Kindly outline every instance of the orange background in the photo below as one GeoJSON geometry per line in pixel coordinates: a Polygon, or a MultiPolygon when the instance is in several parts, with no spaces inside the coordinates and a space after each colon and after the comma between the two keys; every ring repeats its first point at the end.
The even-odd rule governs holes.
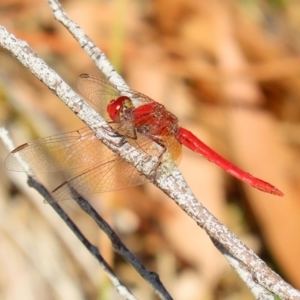
{"type": "MultiPolygon", "coordinates": [[[[300,137],[300,84],[299,33],[300,7],[297,1],[170,1],[73,1],[61,1],[67,13],[107,55],[132,89],[139,91],[162,103],[178,117],[182,126],[190,130],[211,147],[246,171],[275,185],[286,194],[280,198],[265,194],[237,181],[215,166],[185,148],[180,168],[197,198],[275,270],[296,288],[300,289],[300,271],[298,262],[300,251],[299,155],[300,137]]],[[[114,291],[99,266],[47,205],[42,204],[42,197],[26,186],[26,176],[9,172],[1,169],[0,198],[0,289],[7,299],[112,299],[114,291]]],[[[175,299],[252,299],[253,297],[219,252],[215,250],[206,234],[168,198],[151,184],[93,196],[91,202],[116,230],[126,244],[143,262],[148,268],[158,273],[162,281],[175,299]]],[[[7,52],[0,48],[0,122],[10,131],[16,146],[36,138],[81,128],[83,124],[54,95],[7,52]]],[[[46,1],[30,0],[24,1],[6,0],[0,2],[0,23],[19,38],[25,40],[73,89],[79,73],[87,73],[100,77],[100,72],[65,28],[55,21],[46,1]]],[[[136,296],[142,299],[155,299],[153,293],[132,268],[114,254],[104,236],[73,201],[61,203],[90,240],[97,245],[123,281],[131,287],[136,296]]],[[[44,181],[52,188],[56,184],[52,175],[44,181]]],[[[2,145],[0,155],[3,162],[8,152],[2,145]]]]}

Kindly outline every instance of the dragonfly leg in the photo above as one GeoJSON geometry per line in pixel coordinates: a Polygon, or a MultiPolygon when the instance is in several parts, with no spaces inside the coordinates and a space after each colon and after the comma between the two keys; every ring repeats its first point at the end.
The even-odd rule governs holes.
{"type": "MultiPolygon", "coordinates": [[[[131,129],[126,131],[127,132],[123,133],[121,132],[122,128],[121,125],[118,129],[118,127],[111,127],[113,128],[107,127],[102,127],[101,125],[101,128],[105,130],[107,134],[111,137],[120,137],[121,135],[121,140],[118,142],[113,142],[114,145],[118,147],[122,146],[126,141],[127,138],[135,139],[136,140],[137,138],[136,131],[131,129]]],[[[111,124],[120,124],[112,121],[107,123],[111,124]]],[[[94,126],[97,127],[97,126],[98,125],[94,126]]]]}
{"type": "Polygon", "coordinates": [[[156,180],[157,176],[157,171],[160,166],[161,166],[162,162],[162,158],[165,153],[166,153],[167,149],[167,148],[164,142],[160,139],[153,136],[152,138],[162,149],[158,156],[158,161],[155,167],[154,166],[154,171],[152,176],[153,180],[156,180]]]}
{"type": "MultiPolygon", "coordinates": [[[[126,131],[124,131],[122,127],[123,126],[114,126],[110,127],[102,127],[106,132],[109,136],[114,137],[121,137],[121,140],[118,142],[113,142],[114,145],[118,147],[122,146],[126,141],[127,138],[135,140],[137,140],[137,135],[136,130],[132,129],[126,129],[126,131]]],[[[116,125],[120,124],[120,123],[112,121],[109,122],[109,124],[116,125]]],[[[95,128],[97,126],[96,124],[95,128]]]]}

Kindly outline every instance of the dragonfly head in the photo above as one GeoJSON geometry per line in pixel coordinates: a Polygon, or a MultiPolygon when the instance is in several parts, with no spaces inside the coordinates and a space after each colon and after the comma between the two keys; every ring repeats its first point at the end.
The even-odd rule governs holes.
{"type": "Polygon", "coordinates": [[[122,114],[128,109],[134,107],[130,98],[126,96],[121,96],[115,100],[111,100],[108,106],[107,107],[107,111],[112,121],[116,122],[120,122],[122,114]]]}

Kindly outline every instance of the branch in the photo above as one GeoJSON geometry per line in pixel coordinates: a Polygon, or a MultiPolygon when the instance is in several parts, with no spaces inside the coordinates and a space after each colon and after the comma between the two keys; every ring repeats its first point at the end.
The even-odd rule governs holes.
{"type": "MultiPolygon", "coordinates": [[[[90,243],[75,224],[59,205],[52,200],[49,204],[66,224],[92,255],[94,256],[104,271],[110,279],[115,288],[119,295],[125,299],[132,300],[136,299],[129,290],[119,279],[105,260],[100,253],[97,247],[96,247],[90,243]]],[[[43,185],[30,175],[30,170],[26,171],[28,178],[28,185],[35,188],[43,197],[48,198],[52,196],[43,185]]],[[[12,142],[8,135],[8,132],[4,128],[0,128],[0,137],[9,151],[11,151],[14,147],[12,142]]]]}
{"type": "MultiPolygon", "coordinates": [[[[0,26],[0,43],[3,47],[11,52],[16,58],[44,83],[76,113],[80,119],[90,126],[98,138],[112,150],[128,162],[132,164],[179,205],[199,226],[206,230],[209,236],[220,245],[218,248],[225,256],[228,260],[228,253],[240,264],[232,265],[238,272],[241,265],[251,274],[252,279],[265,289],[270,291],[284,299],[299,299],[300,293],[285,282],[249,249],[232,233],[203,207],[194,196],[188,187],[179,170],[175,166],[171,175],[167,175],[159,168],[155,180],[149,175],[156,162],[155,158],[150,158],[142,154],[136,149],[126,143],[120,147],[116,147],[116,138],[109,136],[104,128],[109,128],[103,119],[94,111],[52,70],[34,53],[26,43],[18,40],[4,28],[0,26]]],[[[97,64],[108,79],[117,86],[122,93],[127,91],[127,86],[123,84],[123,81],[106,59],[104,55],[81,30],[78,25],[70,20],[62,9],[57,1],[48,0],[53,10],[55,17],[61,21],[71,31],[73,35],[79,42],[83,48],[97,64]]]]}
{"type": "Polygon", "coordinates": [[[271,293],[265,288],[260,284],[254,280],[251,273],[245,265],[233,256],[220,244],[216,241],[212,239],[213,244],[217,247],[216,248],[220,250],[228,261],[232,268],[236,270],[240,277],[245,283],[251,291],[257,300],[274,300],[274,294],[271,293]]]}

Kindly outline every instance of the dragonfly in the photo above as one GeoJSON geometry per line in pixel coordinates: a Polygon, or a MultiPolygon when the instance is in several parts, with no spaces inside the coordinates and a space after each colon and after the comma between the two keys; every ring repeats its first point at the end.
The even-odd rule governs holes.
{"type": "MultiPolygon", "coordinates": [[[[179,126],[177,117],[166,109],[163,105],[153,100],[144,94],[131,90],[129,92],[130,97],[122,95],[116,86],[103,79],[97,78],[83,73],[77,80],[77,87],[80,92],[112,126],[115,133],[122,136],[122,143],[128,142],[147,155],[158,157],[158,165],[163,164],[167,157],[177,164],[180,162],[182,145],[199,154],[209,161],[214,163],[233,176],[245,183],[264,192],[279,196],[284,195],[281,191],[271,184],[253,176],[238,167],[220,155],[204,143],[192,133],[186,129],[179,126]]],[[[82,195],[106,192],[143,184],[149,180],[132,166],[101,143],[91,129],[85,127],[78,130],[62,134],[39,139],[35,141],[26,143],[18,147],[10,153],[5,162],[7,169],[14,171],[25,171],[24,165],[20,163],[20,159],[28,164],[33,173],[65,171],[70,177],[52,191],[54,201],[60,201],[73,198],[75,190],[82,195]]]]}

